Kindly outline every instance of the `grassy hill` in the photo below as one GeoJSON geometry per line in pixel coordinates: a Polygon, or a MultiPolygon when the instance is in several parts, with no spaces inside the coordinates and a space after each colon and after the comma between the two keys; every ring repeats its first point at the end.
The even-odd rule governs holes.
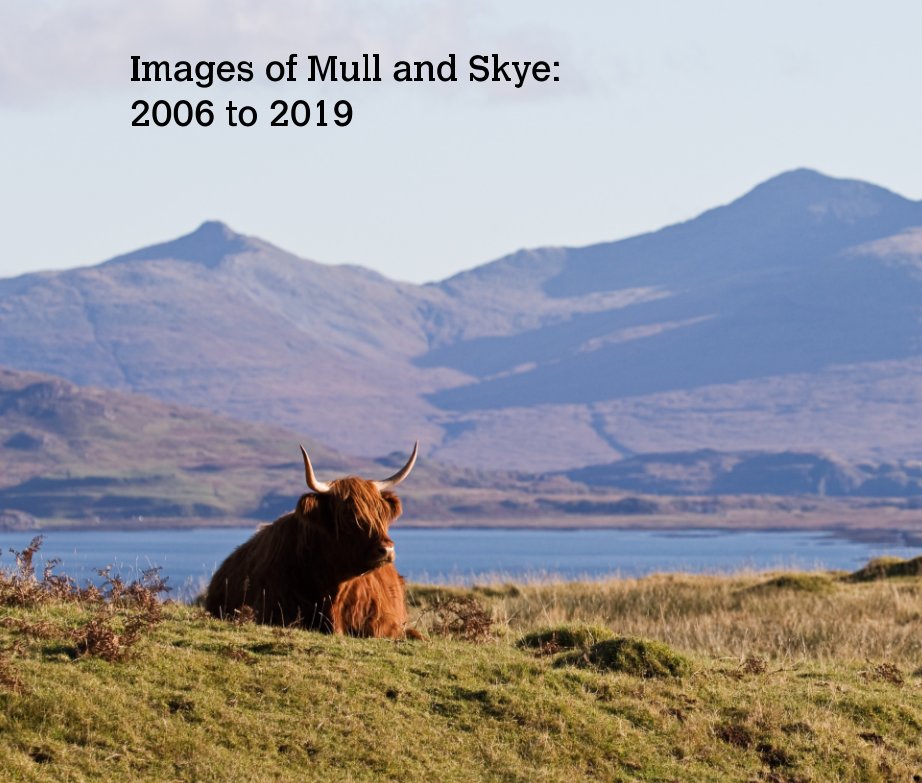
{"type": "MultiPolygon", "coordinates": [[[[289,509],[300,492],[298,477],[303,469],[297,449],[298,436],[278,428],[233,420],[188,407],[168,405],[146,397],[75,385],[54,376],[0,369],[0,514],[5,510],[11,521],[26,525],[29,517],[44,524],[117,522],[124,524],[146,516],[149,521],[182,518],[230,520],[273,513],[260,507],[279,496],[289,509]]],[[[343,471],[365,466],[308,439],[303,439],[316,461],[330,470],[343,471]]]]}
{"type": "Polygon", "coordinates": [[[152,591],[116,586],[114,600],[30,583],[29,577],[4,577],[0,595],[0,778],[11,781],[79,780],[288,781],[522,781],[629,780],[912,781],[922,774],[922,620],[918,610],[922,588],[922,561],[880,563],[851,577],[838,574],[741,575],[729,577],[670,575],[595,584],[497,585],[466,590],[412,586],[414,623],[429,636],[422,643],[353,639],[209,620],[198,609],[149,601],[152,591]]]}

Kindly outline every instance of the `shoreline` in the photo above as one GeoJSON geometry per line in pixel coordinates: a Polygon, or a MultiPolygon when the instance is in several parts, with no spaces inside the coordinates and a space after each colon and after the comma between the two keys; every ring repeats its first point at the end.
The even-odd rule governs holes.
{"type": "MultiPolygon", "coordinates": [[[[825,534],[835,538],[861,543],[880,543],[922,548],[922,519],[907,520],[901,525],[858,525],[849,522],[812,520],[807,525],[798,520],[785,524],[778,521],[703,520],[670,519],[652,523],[645,521],[617,519],[589,520],[569,519],[550,521],[546,524],[516,524],[514,520],[504,519],[439,522],[428,520],[401,521],[395,527],[399,529],[426,531],[483,531],[535,533],[545,532],[564,533],[595,532],[606,530],[617,531],[657,532],[678,537],[754,533],[784,534],[799,533],[825,534]]],[[[0,528],[0,535],[21,535],[25,538],[62,533],[158,533],[210,530],[256,530],[264,522],[249,520],[236,520],[210,524],[205,520],[188,520],[180,524],[165,520],[163,524],[130,525],[126,524],[104,525],[50,525],[26,529],[0,528]]]]}

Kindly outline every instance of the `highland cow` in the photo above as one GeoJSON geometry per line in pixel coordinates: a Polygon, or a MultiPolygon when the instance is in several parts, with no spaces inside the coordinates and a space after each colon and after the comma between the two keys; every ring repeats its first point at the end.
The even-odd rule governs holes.
{"type": "Polygon", "coordinates": [[[403,580],[394,567],[394,545],[388,534],[389,525],[401,515],[401,502],[391,489],[405,479],[413,467],[418,453],[418,442],[404,468],[384,481],[371,481],[351,476],[328,482],[317,481],[307,452],[301,446],[307,486],[313,491],[301,496],[294,511],[261,528],[226,559],[213,576],[204,599],[207,611],[217,617],[252,616],[258,623],[298,626],[321,631],[358,636],[401,638],[420,635],[406,629],[407,617],[403,580]]]}

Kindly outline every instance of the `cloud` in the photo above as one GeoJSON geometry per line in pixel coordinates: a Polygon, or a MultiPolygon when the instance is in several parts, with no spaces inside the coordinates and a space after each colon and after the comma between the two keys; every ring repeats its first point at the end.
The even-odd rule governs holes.
{"type": "MultiPolygon", "coordinates": [[[[271,59],[286,59],[289,53],[331,55],[352,59],[365,52],[380,52],[384,61],[442,58],[452,50],[463,60],[469,53],[498,51],[508,34],[490,28],[488,3],[483,0],[372,2],[365,0],[150,0],[126,3],[122,0],[33,0],[0,4],[0,106],[42,105],[65,96],[119,94],[130,91],[130,58],[135,54],[146,60],[250,60],[258,70],[271,59]]],[[[523,21],[521,35],[536,41],[550,40],[547,28],[523,21]]],[[[556,59],[542,52],[530,52],[528,59],[556,59]]]]}
{"type": "Polygon", "coordinates": [[[129,88],[130,56],[171,60],[248,59],[256,63],[285,58],[290,52],[312,52],[342,55],[370,51],[387,52],[405,43],[419,44],[423,27],[427,31],[426,42],[444,45],[447,38],[466,38],[470,16],[448,3],[439,3],[422,12],[408,4],[387,9],[357,0],[154,0],[126,3],[121,0],[73,0],[69,2],[34,0],[30,2],[0,4],[0,99],[5,103],[40,103],[64,94],[78,92],[121,91],[129,88]]]}

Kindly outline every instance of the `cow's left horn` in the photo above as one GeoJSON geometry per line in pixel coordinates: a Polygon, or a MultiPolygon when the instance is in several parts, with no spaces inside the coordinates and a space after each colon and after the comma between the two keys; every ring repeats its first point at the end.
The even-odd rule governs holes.
{"type": "Polygon", "coordinates": [[[310,460],[306,451],[302,445],[300,446],[304,462],[306,479],[307,486],[316,493],[321,494],[326,493],[330,491],[330,484],[325,482],[321,482],[316,479],[310,460]]]}
{"type": "Polygon", "coordinates": [[[416,440],[413,451],[408,461],[402,469],[387,479],[373,482],[380,492],[394,487],[404,480],[410,473],[415,463],[418,452],[419,443],[416,440]]]}

